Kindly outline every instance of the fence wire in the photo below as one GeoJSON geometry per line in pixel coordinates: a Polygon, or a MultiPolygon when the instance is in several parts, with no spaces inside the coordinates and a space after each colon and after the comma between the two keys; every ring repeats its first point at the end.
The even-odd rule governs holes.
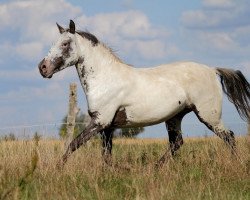
{"type": "MultiPolygon", "coordinates": [[[[62,125],[66,125],[66,123],[48,123],[46,124],[42,124],[22,125],[16,126],[0,127],[0,138],[7,138],[9,137],[15,139],[33,139],[34,135],[38,135],[43,138],[50,139],[57,139],[60,137],[59,134],[60,128],[62,125]]],[[[214,134],[204,126],[199,124],[189,123],[182,123],[182,129],[184,137],[210,136],[214,136],[214,134]]],[[[164,127],[158,128],[153,127],[147,128],[146,126],[144,133],[140,133],[137,137],[141,138],[167,137],[166,131],[164,127]],[[157,132],[157,134],[154,133],[157,132]]],[[[245,135],[249,132],[248,124],[243,122],[237,122],[233,123],[228,123],[226,124],[228,128],[234,131],[236,135],[245,135]]],[[[81,124],[85,123],[76,123],[76,126],[81,124]]]]}
{"type": "MultiPolygon", "coordinates": [[[[6,138],[10,137],[17,139],[30,139],[34,137],[34,135],[37,135],[43,138],[51,138],[55,139],[59,138],[59,134],[60,128],[62,125],[66,125],[66,123],[49,123],[47,124],[38,124],[26,125],[12,126],[4,127],[0,127],[0,138],[6,138]]],[[[76,123],[76,126],[81,124],[83,123],[76,123]]]]}

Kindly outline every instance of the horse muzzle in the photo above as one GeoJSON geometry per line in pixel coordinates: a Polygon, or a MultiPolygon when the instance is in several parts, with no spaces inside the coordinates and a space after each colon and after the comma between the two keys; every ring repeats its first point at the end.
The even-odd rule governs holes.
{"type": "Polygon", "coordinates": [[[44,58],[39,64],[38,66],[40,73],[41,74],[43,78],[51,78],[53,76],[55,67],[54,67],[52,62],[49,60],[44,58]]]}
{"type": "Polygon", "coordinates": [[[58,57],[54,58],[52,61],[49,59],[45,58],[39,63],[38,67],[41,75],[45,78],[50,78],[54,75],[53,74],[61,70],[61,68],[62,70],[65,63],[63,57],[58,57]]]}

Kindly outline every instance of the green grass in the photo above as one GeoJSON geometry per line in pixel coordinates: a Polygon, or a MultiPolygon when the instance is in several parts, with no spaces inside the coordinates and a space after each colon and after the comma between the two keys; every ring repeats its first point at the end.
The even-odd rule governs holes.
{"type": "Polygon", "coordinates": [[[0,141],[0,199],[84,199],[88,200],[99,199],[115,200],[120,199],[201,199],[250,199],[250,145],[247,138],[237,138],[238,151],[241,161],[234,158],[230,153],[229,149],[219,139],[211,138],[205,139],[188,139],[174,160],[170,160],[162,169],[156,169],[155,164],[164,152],[166,148],[167,143],[159,140],[139,140],[120,139],[115,140],[113,152],[113,167],[106,166],[102,161],[100,151],[100,141],[94,140],[85,147],[81,148],[72,155],[63,169],[58,171],[55,166],[58,160],[63,153],[63,142],[50,140],[42,140],[38,142],[32,141],[0,141]]]}

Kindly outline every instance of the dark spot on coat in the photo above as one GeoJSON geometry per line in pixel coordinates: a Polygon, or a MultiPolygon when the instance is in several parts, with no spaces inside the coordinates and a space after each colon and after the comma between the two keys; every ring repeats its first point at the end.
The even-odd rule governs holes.
{"type": "Polygon", "coordinates": [[[84,62],[84,57],[80,56],[76,65],[82,65],[84,62]]]}
{"type": "Polygon", "coordinates": [[[87,73],[84,66],[83,67],[81,72],[83,73],[81,74],[83,78],[84,78],[87,73]]]}
{"type": "Polygon", "coordinates": [[[92,73],[94,73],[94,71],[92,67],[90,69],[91,74],[92,73]]]}
{"type": "Polygon", "coordinates": [[[88,113],[92,120],[93,119],[97,119],[100,114],[98,111],[93,111],[92,113],[89,109],[88,112],[88,113]]]}
{"type": "Polygon", "coordinates": [[[68,58],[70,57],[70,51],[72,51],[71,45],[69,44],[71,44],[71,40],[68,40],[63,42],[61,47],[62,51],[62,53],[63,57],[68,58]]]}
{"type": "Polygon", "coordinates": [[[63,64],[64,66],[64,62],[63,57],[58,57],[54,58],[52,62],[55,67],[55,69],[59,69],[63,64]]]}
{"type": "Polygon", "coordinates": [[[87,82],[84,78],[83,83],[84,87],[85,86],[86,91],[90,90],[89,89],[89,87],[87,82]]]}
{"type": "Polygon", "coordinates": [[[81,72],[81,77],[82,75],[81,80],[87,92],[89,90],[89,86],[87,80],[88,73],[86,71],[84,65],[81,72]]]}
{"type": "Polygon", "coordinates": [[[127,116],[125,108],[121,108],[119,109],[118,109],[115,115],[111,124],[113,125],[111,126],[122,126],[126,124],[127,124],[128,120],[127,122],[127,116]]]}
{"type": "Polygon", "coordinates": [[[181,105],[181,101],[177,102],[180,104],[178,105],[181,105]]]}

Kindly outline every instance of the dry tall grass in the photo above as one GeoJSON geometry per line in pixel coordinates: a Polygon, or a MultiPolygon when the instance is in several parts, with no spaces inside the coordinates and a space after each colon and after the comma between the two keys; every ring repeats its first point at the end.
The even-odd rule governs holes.
{"type": "Polygon", "coordinates": [[[186,139],[184,145],[176,158],[167,163],[163,168],[159,170],[155,168],[155,163],[165,151],[166,142],[159,140],[119,139],[115,140],[113,155],[113,162],[115,167],[109,167],[103,164],[100,153],[100,141],[94,139],[90,144],[83,148],[81,148],[71,156],[63,171],[58,171],[55,167],[56,163],[63,152],[63,142],[54,140],[42,140],[38,142],[32,141],[0,141],[0,198],[9,199],[113,199],[214,199],[250,199],[250,144],[246,138],[237,138],[238,151],[241,161],[235,159],[223,142],[216,138],[207,138],[205,139],[186,139]]]}

